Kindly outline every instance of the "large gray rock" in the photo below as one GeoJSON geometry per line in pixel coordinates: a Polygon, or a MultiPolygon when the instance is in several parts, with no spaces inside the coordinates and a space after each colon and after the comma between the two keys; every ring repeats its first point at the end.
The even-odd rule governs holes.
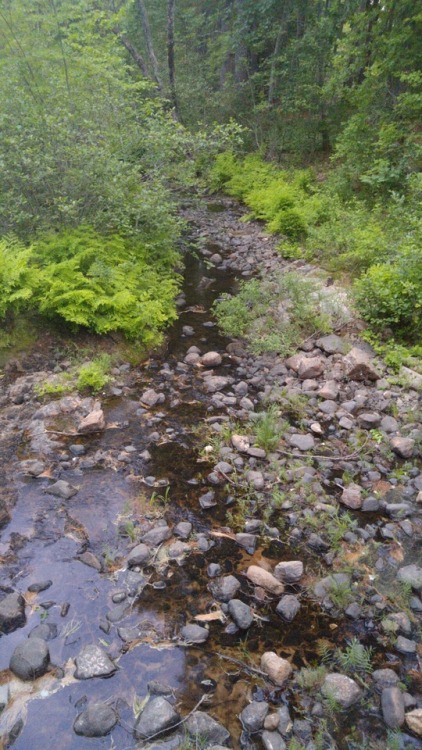
{"type": "Polygon", "coordinates": [[[135,725],[135,737],[138,739],[147,739],[174,726],[180,719],[180,717],[171,704],[164,698],[160,696],[148,701],[145,708],[140,715],[135,725]]]}
{"type": "Polygon", "coordinates": [[[35,679],[43,675],[48,669],[50,661],[49,649],[45,641],[41,638],[30,638],[19,644],[14,651],[10,661],[10,670],[19,678],[26,681],[35,679]]]}
{"type": "Polygon", "coordinates": [[[304,451],[313,449],[315,446],[315,442],[313,437],[309,434],[305,435],[301,434],[292,434],[289,439],[289,441],[292,446],[304,451]]]}
{"type": "Polygon", "coordinates": [[[78,425],[78,433],[83,434],[88,434],[97,432],[101,431],[105,429],[105,420],[104,413],[102,409],[96,409],[83,418],[78,425]]]}
{"type": "Polygon", "coordinates": [[[5,596],[0,603],[0,633],[6,634],[24,626],[26,621],[25,610],[25,602],[23,596],[16,591],[5,596]]]}
{"type": "Polygon", "coordinates": [[[229,378],[222,376],[207,376],[204,381],[206,392],[211,393],[215,393],[221,390],[226,387],[230,383],[229,378]]]}
{"type": "Polygon", "coordinates": [[[390,445],[393,451],[400,457],[406,459],[410,458],[413,456],[415,444],[415,439],[397,436],[390,439],[390,445]]]}
{"type": "Polygon", "coordinates": [[[118,718],[115,710],[111,707],[104,703],[92,703],[82,713],[78,715],[74,723],[73,727],[76,734],[87,737],[101,737],[107,735],[116,724],[118,718]]]}
{"type": "Polygon", "coordinates": [[[210,590],[215,599],[224,602],[228,602],[235,597],[235,595],[239,589],[241,584],[233,575],[229,575],[214,580],[209,585],[210,590]]]}
{"type": "Polygon", "coordinates": [[[303,574],[304,568],[302,561],[282,561],[276,565],[274,572],[274,576],[279,580],[286,583],[295,583],[299,581],[303,574]]]}
{"type": "Polygon", "coordinates": [[[142,537],[142,542],[147,545],[156,546],[167,540],[172,536],[172,532],[170,528],[166,525],[164,526],[157,526],[145,533],[142,537]]]}
{"type": "Polygon", "coordinates": [[[379,379],[379,374],[371,361],[371,355],[368,353],[356,347],[353,347],[343,360],[345,370],[345,374],[348,379],[356,381],[375,381],[379,379]]]}
{"type": "Polygon", "coordinates": [[[240,720],[245,730],[251,733],[257,732],[263,728],[265,719],[269,711],[269,707],[267,703],[263,701],[259,702],[257,701],[253,701],[246,706],[240,714],[240,720]]]}
{"type": "Polygon", "coordinates": [[[99,646],[93,644],[84,646],[75,660],[76,665],[75,676],[78,679],[89,679],[93,677],[108,676],[112,674],[116,671],[116,667],[112,660],[107,655],[99,646]]]}
{"type": "Polygon", "coordinates": [[[304,380],[317,378],[323,374],[324,370],[324,362],[320,357],[308,358],[304,357],[299,364],[298,374],[300,379],[304,380]]]}
{"type": "Polygon", "coordinates": [[[362,504],[362,488],[358,485],[353,483],[348,486],[344,488],[342,494],[340,498],[341,503],[349,508],[353,509],[357,509],[361,508],[362,504]]]}
{"type": "Polygon", "coordinates": [[[133,567],[141,565],[145,563],[149,559],[151,555],[151,551],[150,547],[143,543],[141,543],[132,549],[128,556],[126,560],[128,567],[133,567]]]}
{"type": "Polygon", "coordinates": [[[316,342],[316,346],[321,349],[327,354],[344,353],[346,347],[346,343],[343,339],[338,336],[334,334],[330,334],[320,338],[316,342]]]}
{"type": "Polygon", "coordinates": [[[388,687],[383,689],[381,697],[381,704],[384,721],[390,729],[395,729],[403,725],[405,718],[405,710],[404,695],[400,688],[395,686],[393,687],[388,687]]]}
{"type": "Polygon", "coordinates": [[[280,735],[277,731],[271,731],[265,730],[262,734],[262,742],[264,746],[265,750],[286,750],[286,744],[280,735]]]}
{"type": "Polygon", "coordinates": [[[253,621],[253,616],[250,607],[239,599],[231,599],[228,604],[228,610],[230,615],[236,624],[239,628],[245,630],[250,627],[253,621]]]}
{"type": "Polygon", "coordinates": [[[339,673],[329,673],[326,677],[322,686],[321,691],[325,697],[334,698],[341,707],[346,709],[350,707],[360,699],[362,694],[362,691],[354,680],[343,674],[339,673]]]}
{"type": "Polygon", "coordinates": [[[300,603],[297,597],[293,595],[285,595],[279,602],[276,608],[276,612],[287,621],[290,622],[295,618],[300,609],[300,603]]]}
{"type": "Polygon", "coordinates": [[[222,356],[217,352],[211,351],[204,354],[201,359],[202,364],[206,367],[215,367],[221,365],[222,361],[222,356]]]}
{"type": "Polygon", "coordinates": [[[422,591],[422,567],[420,567],[415,564],[413,564],[400,568],[397,574],[397,579],[401,582],[410,585],[414,590],[418,591],[422,591]]]}
{"type": "Polygon", "coordinates": [[[46,493],[54,495],[63,499],[68,499],[75,495],[78,490],[65,480],[59,480],[47,488],[46,493]]]}
{"type": "Polygon", "coordinates": [[[142,405],[152,408],[158,404],[164,402],[165,399],[164,394],[155,392],[153,389],[147,389],[142,395],[140,399],[142,405]]]}
{"type": "Polygon", "coordinates": [[[206,713],[201,711],[195,711],[188,719],[185,724],[186,730],[191,737],[207,744],[212,744],[225,745],[229,739],[230,735],[226,728],[206,713]]]}

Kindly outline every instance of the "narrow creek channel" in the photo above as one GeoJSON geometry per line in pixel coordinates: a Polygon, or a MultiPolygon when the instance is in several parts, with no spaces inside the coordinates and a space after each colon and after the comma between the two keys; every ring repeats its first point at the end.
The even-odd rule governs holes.
{"type": "MultiPolygon", "coordinates": [[[[263,651],[274,651],[299,668],[315,663],[317,639],[336,639],[337,644],[362,635],[360,621],[333,619],[310,599],[303,600],[300,616],[289,624],[276,615],[274,598],[260,604],[259,615],[247,631],[211,617],[219,608],[210,592],[210,565],[218,565],[219,575],[235,574],[242,585],[236,596],[253,606],[253,593],[244,573],[248,565],[297,559],[298,550],[291,549],[285,539],[261,538],[255,550],[246,550],[225,532],[227,509],[231,507],[231,483],[221,484],[214,488],[216,505],[202,510],[199,500],[210,488],[206,478],[212,468],[199,451],[202,446],[198,428],[223,416],[210,402],[198,370],[183,363],[189,347],[224,353],[229,341],[219,333],[210,309],[219,294],[236,289],[236,273],[211,266],[205,257],[196,251],[185,254],[184,303],[177,321],[168,332],[166,347],[135,373],[130,384],[101,399],[108,430],[78,438],[57,434],[54,438],[59,463],[35,478],[16,473],[17,498],[9,521],[1,530],[0,545],[2,563],[1,592],[19,591],[25,595],[26,623],[0,638],[0,691],[7,687],[9,700],[0,717],[0,747],[22,750],[44,750],[52,744],[56,750],[87,750],[92,747],[126,750],[139,746],[133,735],[134,712],[148,693],[147,684],[157,680],[173,689],[182,718],[198,704],[228,729],[233,747],[239,747],[241,731],[238,715],[251,699],[270,701],[274,707],[288,704],[294,716],[295,697],[283,687],[271,686],[222,657],[257,666],[263,651]],[[38,626],[49,627],[50,672],[34,681],[22,682],[8,670],[12,651],[38,626]],[[182,522],[193,524],[184,557],[167,553],[177,537],[156,547],[152,558],[140,569],[125,564],[129,552],[149,528],[167,524],[172,529],[182,522]],[[88,703],[106,702],[116,710],[119,720],[108,737],[89,739],[72,731],[75,719],[88,703]],[[92,644],[100,646],[116,666],[108,678],[75,679],[75,659],[83,647],[92,644]],[[180,643],[180,630],[198,615],[209,615],[209,638],[201,646],[180,643]],[[78,489],[68,500],[45,492],[57,477],[78,489]],[[163,397],[152,409],[142,405],[141,396],[148,388],[163,397]],[[45,591],[28,593],[28,586],[51,580],[45,591]],[[103,565],[102,571],[92,567],[87,552],[103,565]]],[[[215,372],[224,377],[236,377],[237,359],[227,354],[215,372]]],[[[15,453],[19,461],[36,458],[24,432],[15,453]]],[[[69,421],[56,419],[52,429],[67,433],[69,421]]],[[[225,213],[237,221],[237,209],[223,206],[225,213]]],[[[343,747],[341,721],[338,727],[338,747],[343,747]]],[[[300,559],[306,563],[307,552],[302,550],[300,559]]],[[[293,584],[285,592],[298,593],[293,584]]],[[[251,747],[260,747],[259,741],[251,740],[251,747]]],[[[222,254],[229,248],[213,248],[222,254]]],[[[353,711],[346,720],[354,722],[353,711]]]]}

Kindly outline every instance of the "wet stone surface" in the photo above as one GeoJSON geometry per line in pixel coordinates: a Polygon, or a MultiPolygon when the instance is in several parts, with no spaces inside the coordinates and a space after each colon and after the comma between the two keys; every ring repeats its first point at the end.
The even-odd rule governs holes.
{"type": "MultiPolygon", "coordinates": [[[[179,318],[169,332],[165,347],[137,366],[120,361],[113,369],[113,381],[98,398],[78,395],[39,398],[34,386],[71,367],[53,337],[34,346],[17,367],[6,367],[0,382],[0,442],[4,471],[0,495],[2,579],[0,583],[0,748],[45,750],[54,725],[59,750],[86,750],[88,745],[139,750],[150,736],[161,749],[227,747],[255,750],[313,749],[354,750],[365,746],[388,750],[389,732],[400,729],[409,748],[421,747],[422,706],[420,664],[422,475],[420,461],[420,396],[416,389],[390,383],[388,370],[362,342],[352,323],[343,331],[309,340],[287,360],[275,354],[252,355],[242,342],[225,339],[214,324],[211,305],[223,293],[236,291],[238,280],[257,272],[269,275],[286,267],[271,238],[263,234],[261,225],[239,221],[244,211],[229,200],[221,200],[219,213],[192,203],[183,211],[199,253],[186,256],[185,282],[178,300],[179,318]],[[257,440],[255,417],[273,403],[284,426],[276,440],[257,440]]],[[[286,262],[301,274],[315,271],[301,261],[286,262]]]]}

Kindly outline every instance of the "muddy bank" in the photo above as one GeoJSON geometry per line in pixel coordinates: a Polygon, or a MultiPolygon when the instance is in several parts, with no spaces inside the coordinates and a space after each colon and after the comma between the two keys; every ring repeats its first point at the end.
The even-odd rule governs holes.
{"type": "MultiPolygon", "coordinates": [[[[4,747],[43,748],[54,724],[58,748],[77,750],[86,746],[136,748],[154,735],[154,744],[228,745],[261,748],[361,747],[364,741],[388,748],[388,731],[401,729],[400,746],[420,747],[420,667],[419,663],[421,498],[419,396],[415,388],[392,384],[384,366],[362,345],[352,324],[338,336],[311,340],[287,362],[272,354],[254,358],[244,347],[221,336],[209,310],[215,298],[261,268],[268,274],[284,266],[272,242],[257,225],[240,223],[240,209],[225,201],[218,212],[192,206],[185,211],[197,249],[186,256],[186,272],[179,319],[169,333],[167,349],[135,369],[124,362],[115,368],[113,383],[96,398],[75,395],[38,399],[35,386],[69,367],[59,354],[40,366],[32,356],[21,363],[25,372],[8,372],[3,380],[0,417],[4,460],[1,599],[0,604],[1,734],[4,747]],[[264,439],[255,415],[268,412],[272,403],[274,417],[264,439]]],[[[303,274],[313,273],[312,267],[296,265],[303,274]]]]}

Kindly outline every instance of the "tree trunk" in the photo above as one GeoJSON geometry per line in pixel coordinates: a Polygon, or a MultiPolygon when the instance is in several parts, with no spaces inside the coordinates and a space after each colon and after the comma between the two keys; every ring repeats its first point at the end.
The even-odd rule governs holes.
{"type": "Polygon", "coordinates": [[[175,78],[175,67],[174,44],[174,28],[175,6],[175,0],[168,0],[167,17],[167,45],[168,67],[169,74],[170,96],[176,119],[179,120],[178,102],[177,101],[175,78]]]}
{"type": "Polygon", "coordinates": [[[277,59],[279,54],[284,31],[283,23],[281,23],[279,29],[276,40],[272,57],[271,64],[269,80],[268,97],[268,104],[271,106],[274,102],[274,93],[275,91],[276,77],[277,59]]]}
{"type": "Polygon", "coordinates": [[[160,92],[162,93],[163,87],[160,75],[158,62],[155,54],[150,26],[146,8],[143,0],[137,0],[137,6],[139,11],[147,49],[152,68],[154,79],[160,92]]]}
{"type": "Polygon", "coordinates": [[[148,78],[148,72],[145,61],[142,56],[126,35],[122,33],[118,27],[114,27],[112,30],[113,32],[118,38],[130,55],[141,71],[144,77],[148,78]]]}

